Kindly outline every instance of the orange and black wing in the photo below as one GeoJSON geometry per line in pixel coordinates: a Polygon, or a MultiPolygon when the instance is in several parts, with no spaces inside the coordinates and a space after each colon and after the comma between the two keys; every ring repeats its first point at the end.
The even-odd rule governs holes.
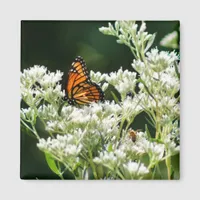
{"type": "Polygon", "coordinates": [[[90,83],[86,82],[84,82],[75,87],[72,92],[74,101],[78,104],[88,104],[94,102],[103,101],[104,97],[104,94],[100,87],[95,83],[91,82],[90,83]]]}
{"type": "Polygon", "coordinates": [[[68,74],[68,78],[65,90],[66,91],[66,95],[65,99],[67,99],[70,104],[76,104],[74,103],[81,104],[87,104],[92,102],[96,102],[100,100],[103,100],[104,96],[104,95],[100,87],[95,83],[94,83],[90,80],[89,73],[87,69],[85,61],[79,55],[72,64],[72,66],[68,74]]]}

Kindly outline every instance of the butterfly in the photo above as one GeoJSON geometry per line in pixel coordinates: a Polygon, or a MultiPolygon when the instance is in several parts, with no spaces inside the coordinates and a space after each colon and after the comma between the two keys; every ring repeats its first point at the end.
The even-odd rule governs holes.
{"type": "Polygon", "coordinates": [[[78,104],[79,105],[83,105],[88,104],[94,102],[103,101],[104,99],[104,94],[100,86],[95,83],[91,81],[87,67],[85,62],[81,56],[77,56],[71,66],[71,68],[68,73],[67,84],[66,82],[65,89],[65,94],[64,100],[67,100],[70,105],[74,105],[78,104]]]}

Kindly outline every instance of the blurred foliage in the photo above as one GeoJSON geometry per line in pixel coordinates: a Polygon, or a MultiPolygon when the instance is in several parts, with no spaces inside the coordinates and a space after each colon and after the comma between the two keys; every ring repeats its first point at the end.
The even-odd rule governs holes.
{"type": "MultiPolygon", "coordinates": [[[[99,28],[103,26],[107,26],[108,21],[21,21],[21,71],[34,65],[44,65],[51,71],[61,70],[65,73],[65,77],[73,60],[78,55],[82,56],[85,60],[89,70],[98,71],[105,73],[118,70],[121,66],[125,69],[133,70],[131,64],[134,58],[129,48],[124,45],[120,45],[116,43],[116,39],[113,37],[108,37],[99,32],[99,28]]],[[[21,172],[20,177],[27,179],[58,179],[59,177],[51,172],[46,162],[44,155],[36,146],[36,140],[23,132],[27,131],[23,128],[21,128],[21,172]]],[[[156,38],[153,47],[157,46],[159,50],[171,50],[164,47],[160,46],[160,40],[167,34],[175,30],[179,31],[179,21],[146,21],[147,25],[147,32],[152,33],[157,32],[156,38]]],[[[134,123],[135,130],[136,129],[144,128],[144,122],[140,121],[140,116],[134,123]]],[[[41,123],[38,121],[37,129],[45,139],[47,136],[41,123]]],[[[70,175],[67,172],[64,176],[65,179],[71,179],[70,175]]],[[[179,178],[179,174],[177,173],[173,175],[179,178]]],[[[26,107],[22,101],[21,107],[26,107]]],[[[112,97],[106,95],[107,100],[112,97]]],[[[62,81],[65,82],[65,78],[62,81]]]]}

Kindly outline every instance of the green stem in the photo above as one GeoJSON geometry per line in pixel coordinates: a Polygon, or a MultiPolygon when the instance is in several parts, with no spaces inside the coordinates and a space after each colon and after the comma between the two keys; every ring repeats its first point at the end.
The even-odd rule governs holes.
{"type": "Polygon", "coordinates": [[[142,47],[141,56],[144,63],[147,68],[147,63],[144,51],[144,41],[142,41],[142,47]]]}
{"type": "Polygon", "coordinates": [[[91,150],[90,149],[88,150],[89,156],[89,162],[92,168],[93,174],[95,179],[98,179],[97,172],[96,173],[96,168],[93,162],[93,158],[91,150]]]}
{"type": "Polygon", "coordinates": [[[71,168],[72,167],[68,167],[70,166],[65,163],[63,163],[66,169],[68,170],[73,174],[75,179],[77,180],[77,178],[74,172],[71,168]]]}
{"type": "Polygon", "coordinates": [[[30,122],[32,127],[31,129],[21,118],[21,121],[25,127],[31,131],[37,138],[39,141],[40,138],[33,124],[33,123],[30,122]]]}
{"type": "Polygon", "coordinates": [[[57,164],[60,174],[58,174],[59,177],[63,180],[64,180],[63,175],[62,176],[63,172],[61,172],[61,168],[60,163],[61,162],[57,161],[57,164]]]}
{"type": "Polygon", "coordinates": [[[131,50],[131,51],[133,54],[136,60],[137,57],[135,53],[135,50],[130,44],[129,47],[131,50]]]}
{"type": "Polygon", "coordinates": [[[131,124],[133,120],[131,120],[127,125],[125,129],[125,131],[126,133],[131,124]]]}
{"type": "Polygon", "coordinates": [[[163,178],[160,170],[159,163],[155,166],[157,167],[157,170],[159,173],[162,180],[163,178]]]}
{"type": "Polygon", "coordinates": [[[167,157],[169,158],[166,158],[165,162],[166,162],[167,169],[168,179],[169,181],[171,178],[171,157],[167,157]]]}
{"type": "Polygon", "coordinates": [[[160,115],[159,110],[158,103],[156,100],[156,137],[154,138],[158,139],[160,135],[160,128],[161,130],[160,123],[160,115]]]}
{"type": "Polygon", "coordinates": [[[123,128],[123,125],[125,121],[125,119],[122,119],[120,125],[117,137],[117,140],[120,140],[122,128],[123,128]]]}
{"type": "Polygon", "coordinates": [[[139,60],[141,60],[139,48],[136,37],[135,33],[133,37],[133,38],[135,42],[134,44],[136,49],[136,53],[139,60]]]}
{"type": "Polygon", "coordinates": [[[64,180],[63,175],[61,173],[57,175],[62,179],[60,180],[64,180]]]}
{"type": "Polygon", "coordinates": [[[34,133],[39,141],[40,138],[33,123],[31,123],[32,127],[34,131],[34,133]]]}
{"type": "Polygon", "coordinates": [[[178,71],[178,67],[177,62],[174,62],[175,68],[176,73],[179,80],[180,80],[180,73],[178,71]]]}
{"type": "Polygon", "coordinates": [[[152,177],[152,181],[154,179],[156,172],[156,166],[158,165],[155,165],[153,170],[152,177]]]}
{"type": "Polygon", "coordinates": [[[118,176],[123,180],[125,180],[125,179],[121,172],[117,169],[117,171],[116,171],[118,176]]]}
{"type": "Polygon", "coordinates": [[[29,127],[22,119],[20,119],[23,125],[33,133],[34,133],[34,130],[29,127]]]}

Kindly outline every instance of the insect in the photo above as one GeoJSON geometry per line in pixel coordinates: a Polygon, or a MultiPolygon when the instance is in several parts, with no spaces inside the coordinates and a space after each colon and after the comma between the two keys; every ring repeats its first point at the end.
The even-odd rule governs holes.
{"type": "Polygon", "coordinates": [[[133,99],[134,95],[133,93],[129,91],[129,92],[126,93],[126,97],[132,97],[133,99]]]}
{"type": "Polygon", "coordinates": [[[83,105],[88,104],[94,102],[103,101],[104,99],[104,94],[100,86],[95,83],[91,81],[88,70],[86,66],[86,64],[82,57],[79,56],[75,58],[75,59],[71,66],[71,68],[68,73],[67,84],[66,82],[65,91],[66,96],[65,94],[64,100],[67,100],[69,104],[74,105],[78,104],[79,105],[83,105]]]}
{"type": "Polygon", "coordinates": [[[137,132],[141,131],[140,130],[140,129],[135,130],[131,129],[130,128],[129,133],[130,138],[134,143],[136,141],[137,137],[137,132]]]}

